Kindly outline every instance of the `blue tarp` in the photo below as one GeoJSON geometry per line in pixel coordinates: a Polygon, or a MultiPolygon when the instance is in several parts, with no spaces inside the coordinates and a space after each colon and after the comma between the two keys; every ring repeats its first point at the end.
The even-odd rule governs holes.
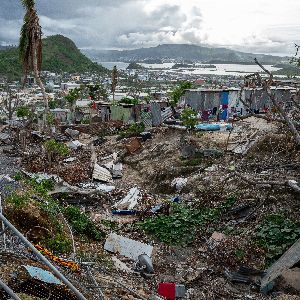
{"type": "Polygon", "coordinates": [[[229,103],[229,92],[222,92],[221,100],[221,104],[224,105],[228,105],[229,103]]]}
{"type": "MultiPolygon", "coordinates": [[[[203,124],[199,124],[195,126],[195,129],[199,130],[208,131],[219,131],[221,129],[221,125],[219,124],[211,124],[201,123],[203,124]]],[[[230,124],[226,124],[226,130],[230,130],[232,129],[232,125],[230,124]]]]}

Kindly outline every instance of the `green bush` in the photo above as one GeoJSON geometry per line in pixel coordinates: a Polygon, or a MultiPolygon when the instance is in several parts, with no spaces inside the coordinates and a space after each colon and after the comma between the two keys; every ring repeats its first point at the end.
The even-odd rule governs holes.
{"type": "Polygon", "coordinates": [[[48,248],[53,252],[56,253],[70,253],[72,250],[72,242],[62,233],[58,233],[60,234],[56,234],[54,238],[48,238],[44,240],[44,243],[46,243],[48,248]]]}
{"type": "Polygon", "coordinates": [[[14,192],[6,199],[6,203],[11,204],[16,208],[18,208],[25,205],[29,202],[31,198],[30,194],[27,193],[23,194],[18,194],[15,192],[14,192]]]}
{"type": "Polygon", "coordinates": [[[271,262],[279,258],[300,236],[300,220],[292,220],[288,218],[282,213],[278,214],[269,215],[257,228],[256,237],[259,245],[265,249],[267,253],[266,257],[268,262],[271,262]]]}
{"type": "Polygon", "coordinates": [[[197,113],[192,108],[186,107],[181,114],[180,118],[183,123],[183,125],[188,127],[189,128],[194,128],[197,124],[198,122],[197,117],[197,113]]]}
{"type": "Polygon", "coordinates": [[[171,104],[173,107],[177,106],[178,103],[181,97],[184,95],[185,91],[185,90],[190,89],[194,86],[193,85],[192,83],[188,81],[185,81],[183,82],[171,92],[170,96],[171,98],[171,104]]]}
{"type": "Polygon", "coordinates": [[[85,213],[81,212],[79,208],[75,206],[69,206],[64,209],[64,214],[67,219],[75,232],[78,234],[86,235],[87,237],[92,239],[95,240],[101,240],[104,236],[104,235],[96,226],[85,213]]]}
{"type": "Polygon", "coordinates": [[[48,113],[47,116],[47,123],[50,125],[54,125],[55,123],[55,117],[53,113],[48,113]]]}
{"type": "Polygon", "coordinates": [[[70,151],[68,147],[65,144],[60,142],[56,142],[54,139],[50,139],[50,140],[45,141],[43,145],[47,153],[48,157],[49,164],[51,165],[52,161],[56,159],[59,156],[64,157],[68,155],[69,155],[70,151]]]}
{"type": "Polygon", "coordinates": [[[134,99],[126,97],[124,97],[118,102],[121,104],[128,104],[135,105],[139,104],[139,100],[138,99],[134,99]]]}
{"type": "Polygon", "coordinates": [[[17,117],[21,118],[30,117],[32,116],[32,112],[30,108],[27,106],[21,106],[19,107],[18,107],[16,112],[17,116],[17,117]]]}
{"type": "Polygon", "coordinates": [[[66,156],[68,155],[70,151],[68,147],[63,143],[59,142],[57,142],[53,139],[51,139],[44,142],[44,146],[46,151],[52,153],[52,154],[56,154],[62,156],[66,156]]]}
{"type": "Polygon", "coordinates": [[[226,210],[232,206],[235,201],[234,197],[229,199],[222,205],[216,208],[204,208],[200,209],[194,208],[181,204],[171,204],[171,211],[169,215],[159,215],[159,216],[146,219],[142,222],[141,221],[136,225],[147,233],[152,235],[160,241],[172,245],[186,245],[192,243],[196,237],[196,233],[207,224],[218,221],[226,210]]]}
{"type": "Polygon", "coordinates": [[[145,125],[142,123],[135,123],[131,125],[130,126],[127,130],[126,130],[120,133],[120,138],[126,138],[130,137],[137,136],[145,130],[145,125]]]}

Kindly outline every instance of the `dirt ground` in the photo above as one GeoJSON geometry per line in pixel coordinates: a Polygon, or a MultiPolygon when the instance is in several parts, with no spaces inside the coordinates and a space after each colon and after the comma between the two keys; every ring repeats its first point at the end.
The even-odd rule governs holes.
{"type": "MultiPolygon", "coordinates": [[[[203,299],[299,299],[296,293],[289,295],[279,295],[283,291],[275,289],[273,294],[267,297],[260,294],[258,285],[254,281],[250,284],[233,283],[225,274],[227,270],[234,271],[243,266],[264,270],[265,264],[264,252],[249,245],[257,226],[270,214],[285,211],[291,219],[300,219],[299,195],[285,185],[271,183],[276,182],[283,183],[290,179],[300,182],[300,152],[295,147],[291,138],[281,124],[271,123],[261,119],[249,118],[234,124],[234,132],[190,132],[162,127],[151,130],[152,138],[142,143],[142,148],[133,154],[126,153],[125,146],[128,140],[118,140],[116,135],[107,136],[107,142],[95,147],[98,163],[103,164],[110,160],[101,160],[116,151],[123,166],[123,177],[112,182],[116,188],[112,193],[96,197],[91,197],[87,203],[78,202],[82,210],[88,213],[101,229],[108,233],[113,230],[103,227],[103,221],[112,221],[118,225],[114,231],[122,235],[154,246],[153,261],[155,276],[146,279],[137,274],[124,272],[114,267],[105,267],[106,275],[119,280],[146,297],[156,292],[158,282],[166,281],[184,284],[188,291],[186,299],[194,300],[203,299]],[[204,229],[199,228],[193,242],[187,246],[182,247],[166,245],[152,236],[136,228],[135,221],[144,219],[148,215],[130,216],[112,216],[111,212],[112,206],[122,198],[134,185],[141,189],[143,197],[135,209],[143,212],[157,204],[177,196],[181,198],[184,204],[210,208],[216,207],[233,194],[236,199],[232,210],[247,207],[242,217],[234,214],[225,214],[217,224],[211,224],[204,229]],[[211,250],[208,243],[213,232],[224,232],[231,227],[234,234],[228,234],[229,238],[211,250]],[[187,183],[180,191],[170,184],[178,177],[187,178],[187,183]],[[184,149],[201,153],[200,157],[183,159],[184,149]],[[242,143],[250,145],[246,154],[233,152],[242,143]],[[242,260],[235,258],[234,253],[240,248],[245,249],[246,255],[242,260]]],[[[91,181],[92,171],[91,158],[92,150],[88,146],[80,150],[74,150],[69,157],[76,157],[75,162],[65,163],[61,160],[48,167],[39,145],[33,143],[30,147],[29,155],[22,156],[22,166],[32,172],[44,171],[61,176],[64,180],[73,185],[91,181]]],[[[78,241],[77,246],[87,253],[95,253],[106,262],[110,260],[112,256],[116,256],[131,268],[134,264],[121,256],[106,253],[103,249],[104,241],[96,245],[78,241]]],[[[102,288],[107,299],[138,299],[125,290],[107,282],[102,277],[101,272],[97,272],[99,282],[108,288],[102,288]]],[[[18,170],[17,159],[0,153],[1,165],[0,173],[11,174],[18,170]]],[[[93,138],[87,135],[81,141],[87,143],[93,138]]],[[[76,195],[71,197],[75,202],[81,197],[76,195]]]]}

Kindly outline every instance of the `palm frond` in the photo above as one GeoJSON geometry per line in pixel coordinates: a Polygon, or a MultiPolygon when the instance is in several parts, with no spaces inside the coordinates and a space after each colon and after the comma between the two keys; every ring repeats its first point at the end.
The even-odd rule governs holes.
{"type": "Polygon", "coordinates": [[[24,8],[29,9],[34,8],[35,4],[35,0],[21,0],[21,2],[24,8]]]}

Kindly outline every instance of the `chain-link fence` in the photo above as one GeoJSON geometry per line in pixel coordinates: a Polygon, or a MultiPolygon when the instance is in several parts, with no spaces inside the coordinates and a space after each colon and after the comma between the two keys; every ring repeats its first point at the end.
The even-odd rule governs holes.
{"type": "Polygon", "coordinates": [[[0,299],[37,299],[61,300],[90,299],[104,299],[102,292],[95,279],[92,272],[92,262],[76,264],[76,262],[55,257],[52,253],[41,247],[35,246],[29,242],[27,238],[23,235],[0,213],[1,230],[0,235],[0,299]]]}

